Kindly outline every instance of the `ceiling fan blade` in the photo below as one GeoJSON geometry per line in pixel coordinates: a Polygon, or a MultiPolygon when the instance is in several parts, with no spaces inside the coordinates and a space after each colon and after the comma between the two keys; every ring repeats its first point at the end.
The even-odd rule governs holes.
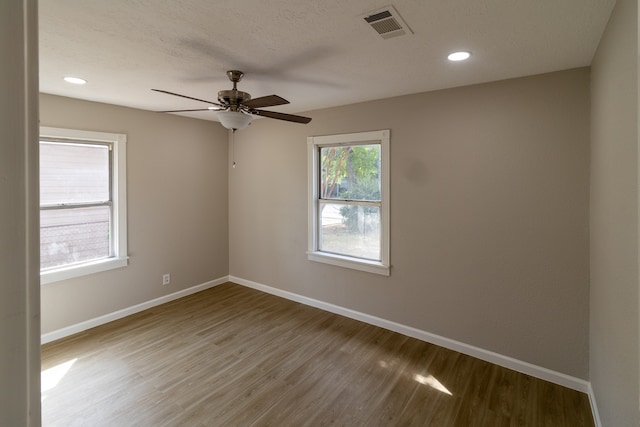
{"type": "Polygon", "coordinates": [[[311,118],[295,115],[288,114],[277,112],[261,110],[250,110],[250,113],[256,115],[276,119],[305,124],[309,123],[312,119],[311,118]]]}
{"type": "Polygon", "coordinates": [[[166,113],[185,112],[204,111],[219,111],[223,109],[224,108],[215,108],[209,109],[211,108],[206,108],[204,109],[189,109],[173,110],[157,111],[155,112],[162,113],[166,113]]]}
{"type": "Polygon", "coordinates": [[[226,107],[218,103],[210,101],[192,97],[175,93],[163,90],[157,89],[150,89],[154,91],[172,95],[180,97],[198,101],[203,102],[217,106],[224,108],[226,108],[226,107]]]}
{"type": "Polygon", "coordinates": [[[250,108],[259,108],[275,106],[289,104],[289,101],[279,96],[275,95],[267,95],[269,96],[264,96],[252,99],[243,103],[241,104],[250,108]]]}

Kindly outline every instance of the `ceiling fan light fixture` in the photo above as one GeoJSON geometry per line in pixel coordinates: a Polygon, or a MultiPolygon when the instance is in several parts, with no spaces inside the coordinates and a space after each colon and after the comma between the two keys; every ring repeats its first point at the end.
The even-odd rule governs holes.
{"type": "Polygon", "coordinates": [[[237,111],[219,111],[216,113],[220,122],[225,128],[235,130],[243,129],[249,125],[253,118],[253,117],[247,114],[237,111]]]}

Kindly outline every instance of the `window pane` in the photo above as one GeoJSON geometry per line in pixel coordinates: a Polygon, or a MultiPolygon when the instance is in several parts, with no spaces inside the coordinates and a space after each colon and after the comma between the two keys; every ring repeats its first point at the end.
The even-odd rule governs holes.
{"type": "Polygon", "coordinates": [[[380,261],[380,208],[376,206],[362,206],[354,204],[344,205],[340,204],[320,203],[320,229],[319,250],[327,252],[380,261]]]}
{"type": "Polygon", "coordinates": [[[109,200],[109,150],[106,145],[73,144],[44,142],[40,142],[40,204],[54,204],[89,202],[99,202],[109,200]]]}
{"type": "Polygon", "coordinates": [[[381,195],[380,166],[380,144],[343,146],[335,147],[321,147],[320,152],[321,171],[320,182],[320,199],[327,199],[380,201],[381,195]]]}
{"type": "Polygon", "coordinates": [[[109,257],[110,253],[109,235],[110,231],[110,206],[100,206],[87,208],[48,210],[41,211],[40,245],[41,265],[42,269],[109,257]]]}

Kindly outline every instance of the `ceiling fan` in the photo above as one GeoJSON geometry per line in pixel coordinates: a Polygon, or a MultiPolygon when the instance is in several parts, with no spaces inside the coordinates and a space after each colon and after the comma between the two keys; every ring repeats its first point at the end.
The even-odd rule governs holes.
{"type": "Polygon", "coordinates": [[[236,130],[241,129],[249,125],[254,116],[259,116],[298,123],[306,124],[310,122],[311,118],[295,115],[258,109],[261,108],[282,105],[290,103],[285,99],[276,95],[270,95],[252,99],[249,93],[237,90],[237,83],[243,78],[244,72],[237,70],[230,70],[226,73],[234,87],[230,90],[223,90],[218,92],[218,102],[209,101],[175,93],[159,89],[151,89],[155,91],[211,104],[210,108],[158,111],[165,113],[181,112],[202,111],[212,110],[217,112],[218,119],[225,128],[236,130]]]}

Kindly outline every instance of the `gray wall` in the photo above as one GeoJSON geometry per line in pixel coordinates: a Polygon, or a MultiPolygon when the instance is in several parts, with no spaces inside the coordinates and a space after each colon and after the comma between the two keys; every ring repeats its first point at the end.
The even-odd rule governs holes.
{"type": "Polygon", "coordinates": [[[307,126],[258,119],[247,129],[236,133],[235,148],[237,169],[230,169],[230,275],[404,324],[583,379],[588,379],[588,315],[589,69],[575,70],[369,102],[312,112],[313,121],[307,126]],[[306,136],[374,130],[391,128],[391,277],[385,277],[307,261],[305,252],[307,247],[307,187],[306,136]]]}
{"type": "Polygon", "coordinates": [[[639,385],[638,298],[639,277],[638,272],[638,86],[637,1],[619,0],[601,41],[592,65],[591,162],[591,261],[590,376],[603,426],[640,426],[639,401],[639,385]]]}
{"type": "Polygon", "coordinates": [[[0,2],[0,111],[0,128],[2,132],[0,144],[0,401],[0,426],[39,426],[40,422],[39,270],[38,211],[37,185],[38,169],[38,87],[37,14],[36,1],[20,1],[0,2]]]}
{"type": "Polygon", "coordinates": [[[40,95],[41,126],[47,126],[127,134],[127,189],[129,266],[65,281],[42,285],[42,332],[46,333],[141,303],[228,275],[228,204],[227,131],[217,123],[49,95],[40,95]],[[162,286],[162,273],[171,273],[171,285],[162,286]]]}

